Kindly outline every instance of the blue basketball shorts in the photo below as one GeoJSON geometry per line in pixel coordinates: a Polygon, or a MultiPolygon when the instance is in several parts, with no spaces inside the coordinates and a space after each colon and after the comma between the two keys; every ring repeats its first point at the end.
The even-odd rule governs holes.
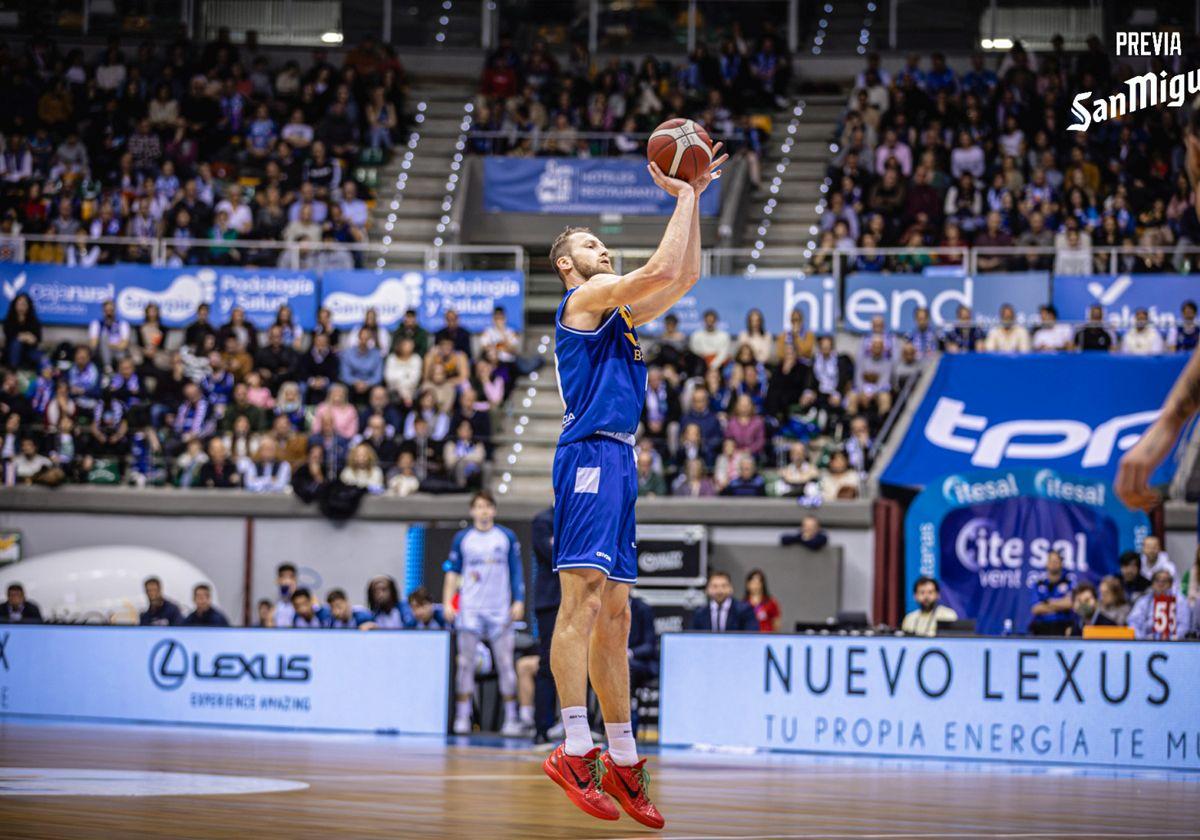
{"type": "Polygon", "coordinates": [[[601,436],[593,436],[557,447],[553,465],[554,509],[554,570],[559,571],[566,568],[595,568],[605,572],[610,580],[631,584],[636,583],[637,575],[635,507],[638,487],[635,451],[629,444],[601,436]]]}

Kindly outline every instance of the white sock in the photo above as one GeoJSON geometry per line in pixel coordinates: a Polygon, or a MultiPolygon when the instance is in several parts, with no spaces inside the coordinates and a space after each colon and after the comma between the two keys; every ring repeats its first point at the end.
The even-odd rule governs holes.
{"type": "Polygon", "coordinates": [[[504,716],[505,722],[509,722],[517,720],[517,700],[504,700],[504,716]]]}
{"type": "Polygon", "coordinates": [[[631,722],[606,723],[605,727],[608,744],[608,751],[616,764],[622,766],[632,766],[638,762],[636,743],[631,722]]]}
{"type": "Polygon", "coordinates": [[[472,702],[469,700],[457,700],[455,706],[455,714],[456,720],[470,720],[472,711],[472,702]]]}
{"type": "Polygon", "coordinates": [[[563,725],[565,732],[565,753],[574,756],[583,756],[592,750],[594,746],[588,720],[586,706],[578,707],[565,707],[561,709],[563,725]]]}
{"type": "Polygon", "coordinates": [[[534,706],[523,705],[519,707],[519,718],[522,723],[529,724],[533,724],[534,720],[534,706]]]}

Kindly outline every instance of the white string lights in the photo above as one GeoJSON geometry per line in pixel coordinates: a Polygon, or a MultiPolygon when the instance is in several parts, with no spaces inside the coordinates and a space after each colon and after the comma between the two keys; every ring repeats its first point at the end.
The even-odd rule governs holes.
{"type": "MultiPolygon", "coordinates": [[[[459,126],[460,132],[456,139],[455,150],[450,167],[450,171],[445,187],[446,191],[443,197],[441,205],[442,214],[436,227],[436,234],[432,244],[441,247],[444,243],[443,235],[449,229],[456,190],[460,179],[460,174],[464,161],[467,136],[472,124],[474,107],[473,103],[467,102],[463,108],[463,116],[459,126]]],[[[429,266],[432,270],[437,268],[437,264],[429,266]]]]}
{"type": "Polygon", "coordinates": [[[757,261],[761,258],[765,243],[771,224],[771,217],[778,205],[777,197],[781,190],[785,173],[792,162],[789,156],[795,143],[800,119],[804,115],[805,101],[800,101],[794,106],[792,117],[787,126],[786,135],[779,148],[780,158],[775,167],[775,172],[768,190],[770,195],[762,207],[762,217],[756,231],[757,237],[751,252],[751,261],[746,268],[746,274],[751,275],[757,271],[757,261]]]}
{"type": "MultiPolygon", "coordinates": [[[[509,467],[515,466],[520,461],[520,456],[524,448],[521,442],[517,441],[512,444],[506,462],[509,467]]],[[[500,481],[496,488],[498,494],[507,494],[512,480],[512,473],[509,469],[501,474],[500,481]]],[[[522,408],[526,410],[531,408],[538,389],[537,384],[533,384],[527,389],[522,402],[522,408]]],[[[523,436],[526,427],[530,421],[529,414],[523,413],[518,418],[513,430],[514,436],[523,436]]],[[[542,335],[537,351],[540,356],[544,356],[549,352],[551,339],[548,335],[542,335]]],[[[538,371],[533,371],[528,376],[530,383],[537,383],[540,377],[538,371]]]]}
{"type": "MultiPolygon", "coordinates": [[[[386,264],[385,256],[389,251],[393,240],[392,233],[398,220],[397,212],[401,205],[415,153],[420,141],[420,133],[415,127],[408,138],[395,185],[395,191],[385,225],[385,234],[382,238],[382,255],[377,259],[376,268],[383,269],[386,264]]],[[[418,125],[423,124],[428,104],[421,100],[417,105],[417,111],[413,121],[418,125]]]]}

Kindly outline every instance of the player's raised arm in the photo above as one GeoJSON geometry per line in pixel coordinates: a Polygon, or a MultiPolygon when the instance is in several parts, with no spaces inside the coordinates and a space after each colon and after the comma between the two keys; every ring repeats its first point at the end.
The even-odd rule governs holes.
{"type": "MultiPolygon", "coordinates": [[[[710,184],[721,176],[720,166],[729,158],[725,153],[714,158],[710,165],[690,182],[697,197],[689,229],[689,241],[681,271],[675,282],[632,305],[633,323],[638,326],[655,319],[667,311],[692,288],[699,279],[702,256],[700,222],[699,197],[710,184]]],[[[653,168],[652,173],[659,184],[668,177],[653,168]]],[[[717,155],[723,144],[719,142],[713,147],[713,156],[717,155]]]]}
{"type": "MultiPolygon", "coordinates": [[[[591,328],[588,324],[569,324],[570,317],[601,315],[618,307],[634,304],[675,282],[684,265],[696,203],[696,194],[691,184],[675,179],[665,179],[661,184],[676,200],[676,205],[657,250],[644,265],[624,275],[600,272],[592,275],[572,294],[565,312],[568,326],[591,328]]],[[[563,275],[573,270],[572,258],[566,255],[557,257],[555,267],[563,275]]],[[[596,237],[590,236],[577,247],[603,250],[604,246],[596,237]]],[[[597,256],[601,269],[607,263],[607,251],[597,256]]],[[[652,175],[658,169],[650,163],[652,175]]]]}
{"type": "Polygon", "coordinates": [[[1113,489],[1128,507],[1148,510],[1160,503],[1160,495],[1148,485],[1154,471],[1168,454],[1188,420],[1200,410],[1200,347],[1194,353],[1165,400],[1160,415],[1142,436],[1138,442],[1121,460],[1113,489]]]}

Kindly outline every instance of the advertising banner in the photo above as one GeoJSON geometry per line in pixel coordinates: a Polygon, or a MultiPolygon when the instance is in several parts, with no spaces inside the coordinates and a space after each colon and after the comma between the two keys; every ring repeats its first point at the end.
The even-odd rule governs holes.
{"type": "Polygon", "coordinates": [[[460,324],[469,331],[477,334],[491,325],[493,309],[498,305],[505,309],[509,326],[519,331],[523,328],[524,300],[524,273],[515,271],[440,272],[356,270],[324,272],[322,280],[322,306],[330,308],[335,326],[349,329],[362,324],[367,309],[376,308],[381,326],[394,329],[408,309],[416,310],[421,326],[428,330],[441,329],[445,323],[445,311],[453,308],[459,315],[460,324]]]}
{"type": "MultiPolygon", "coordinates": [[[[644,160],[619,159],[527,158],[493,157],[484,158],[484,207],[487,212],[512,212],[558,214],[584,214],[617,213],[629,215],[669,215],[675,207],[675,199],[654,183],[644,160]]],[[[721,182],[716,180],[700,195],[700,214],[713,215],[719,211],[721,182]]]]}
{"type": "Polygon", "coordinates": [[[124,628],[89,626],[13,625],[0,628],[0,714],[118,721],[436,734],[446,732],[449,676],[449,633],[431,631],[419,633],[199,628],[180,627],[124,628]]]}
{"type": "MultiPolygon", "coordinates": [[[[789,328],[791,311],[798,309],[803,313],[805,326],[817,333],[832,333],[836,328],[839,311],[836,281],[832,276],[753,277],[716,275],[704,277],[668,311],[678,317],[680,330],[688,334],[703,328],[703,313],[711,308],[718,313],[718,326],[735,337],[745,328],[747,312],[757,308],[763,313],[766,331],[777,334],[789,328]]],[[[663,327],[661,318],[647,323],[639,330],[649,335],[661,334],[663,327]]]]}
{"type": "Polygon", "coordinates": [[[636,545],[639,581],[645,586],[703,586],[707,576],[707,536],[705,527],[701,525],[638,525],[636,545]]]}
{"type": "Polygon", "coordinates": [[[1055,276],[1053,300],[1061,319],[1073,321],[1087,321],[1089,306],[1099,305],[1104,308],[1106,319],[1115,329],[1124,330],[1133,325],[1135,311],[1140,308],[1147,309],[1151,321],[1164,332],[1171,328],[1179,317],[1181,304],[1186,300],[1197,301],[1200,297],[1200,286],[1194,274],[1140,274],[1128,275],[1055,276]]]}
{"type": "Polygon", "coordinates": [[[297,323],[308,330],[315,325],[318,293],[317,275],[313,272],[276,269],[236,269],[213,267],[160,268],[136,265],[85,268],[43,264],[0,264],[0,288],[3,292],[1,318],[16,295],[28,293],[42,322],[57,325],[86,325],[102,316],[102,303],[113,299],[119,317],[136,325],[143,322],[146,305],[158,304],[164,325],[177,328],[191,323],[201,302],[212,306],[211,321],[219,325],[228,321],[232,308],[243,307],[249,320],[262,329],[274,323],[279,306],[291,305],[297,323]]]}
{"type": "Polygon", "coordinates": [[[883,274],[856,272],[846,276],[842,309],[846,328],[853,332],[869,332],[872,317],[883,316],[890,331],[910,332],[913,328],[916,308],[929,308],[932,323],[938,330],[956,321],[958,307],[964,305],[971,308],[975,321],[985,328],[999,321],[999,308],[1006,303],[1013,306],[1019,323],[1038,323],[1039,308],[1050,300],[1049,274],[1045,272],[1002,273],[970,276],[902,274],[883,274]]]}
{"type": "Polygon", "coordinates": [[[1129,768],[1200,769],[1196,722],[1200,713],[1200,644],[1003,639],[789,636],[761,634],[668,634],[661,639],[660,741],[668,746],[697,744],[837,754],[963,759],[1129,768]]]}
{"type": "Polygon", "coordinates": [[[1064,569],[1078,580],[1097,584],[1105,576],[1119,574],[1118,554],[1138,548],[1151,529],[1146,513],[1129,511],[1113,494],[1108,481],[1065,477],[1048,468],[955,474],[927,487],[912,503],[905,518],[907,610],[916,608],[910,585],[921,575],[940,580],[942,601],[961,617],[975,619],[978,633],[999,634],[1009,619],[1017,632],[1025,632],[1031,619],[1032,583],[1045,571],[1047,554],[1055,550],[1063,557],[1064,569]]]}
{"type": "MultiPolygon", "coordinates": [[[[1086,353],[1080,354],[1004,356],[976,354],[943,355],[935,376],[893,458],[882,475],[882,482],[918,488],[952,474],[984,469],[1007,470],[1043,466],[1088,480],[1113,480],[1120,459],[1154,419],[1187,359],[1182,356],[1144,357],[1086,353]]],[[[1172,453],[1152,476],[1152,483],[1167,483],[1178,465],[1172,453]]]]}

